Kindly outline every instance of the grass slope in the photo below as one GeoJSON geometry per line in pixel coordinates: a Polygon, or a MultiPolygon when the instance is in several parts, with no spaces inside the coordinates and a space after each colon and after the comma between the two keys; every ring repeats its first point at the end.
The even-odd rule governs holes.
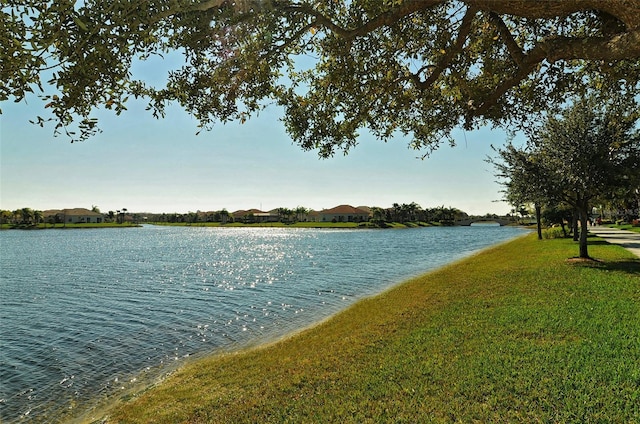
{"type": "Polygon", "coordinates": [[[274,344],[234,354],[217,356],[199,361],[175,373],[169,379],[112,410],[108,422],[171,423],[260,423],[498,422],[640,422],[640,262],[624,250],[592,238],[590,252],[600,263],[567,261],[577,253],[577,246],[568,239],[537,241],[531,235],[485,251],[476,256],[412,280],[378,296],[363,301],[319,325],[274,344]]]}
{"type": "Polygon", "coordinates": [[[640,233],[640,226],[636,225],[628,224],[612,224],[607,226],[612,228],[616,228],[629,231],[636,232],[640,233]]]}

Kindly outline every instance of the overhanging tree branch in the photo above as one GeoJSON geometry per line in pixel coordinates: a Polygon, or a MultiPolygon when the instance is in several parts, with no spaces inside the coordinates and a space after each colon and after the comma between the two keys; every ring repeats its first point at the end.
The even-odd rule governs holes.
{"type": "Polygon", "coordinates": [[[508,50],[512,58],[518,66],[518,67],[522,68],[524,64],[525,57],[524,53],[513,37],[513,36],[502,18],[497,14],[492,12],[488,15],[497,28],[499,32],[500,36],[508,50]]]}
{"type": "Polygon", "coordinates": [[[544,61],[551,63],[562,60],[588,59],[593,60],[618,60],[628,57],[640,57],[640,29],[616,35],[610,38],[578,38],[556,37],[545,40],[533,48],[530,52],[519,58],[519,69],[513,78],[507,79],[494,90],[491,95],[482,100],[479,107],[468,112],[473,116],[483,116],[495,105],[499,99],[526,77],[544,61]]]}
{"type": "Polygon", "coordinates": [[[470,128],[488,118],[495,124],[524,122],[527,114],[561,106],[569,92],[594,90],[636,96],[640,93],[640,0],[443,0],[367,1],[333,0],[147,0],[133,3],[128,0],[94,0],[73,8],[64,2],[21,1],[7,3],[0,12],[6,31],[0,31],[0,72],[0,98],[18,100],[38,88],[43,101],[59,128],[86,121],[95,109],[108,108],[119,114],[127,97],[144,97],[157,105],[152,112],[163,112],[163,106],[174,100],[199,120],[199,125],[208,128],[215,122],[245,118],[268,100],[282,106],[294,117],[284,119],[287,128],[297,144],[341,148],[355,144],[358,129],[367,128],[386,141],[398,133],[411,136],[410,146],[431,150],[464,119],[470,128]],[[186,61],[179,71],[168,70],[165,83],[148,88],[133,71],[135,61],[172,52],[186,61]],[[44,66],[52,66],[54,59],[59,65],[45,85],[39,78],[44,66]],[[305,54],[304,72],[297,68],[299,54],[305,54]]]}
{"type": "Polygon", "coordinates": [[[477,12],[477,9],[473,7],[469,7],[466,11],[461,23],[455,43],[453,45],[445,54],[438,65],[437,64],[427,79],[420,84],[421,88],[430,87],[447,68],[453,58],[462,52],[464,44],[471,30],[473,19],[477,12]]]}
{"type": "Polygon", "coordinates": [[[534,1],[528,0],[462,0],[467,4],[472,5],[484,11],[513,16],[535,19],[547,19],[561,17],[566,17],[574,13],[589,10],[598,10],[603,11],[615,17],[625,24],[628,29],[635,29],[640,27],[640,5],[637,1],[629,0],[538,0],[534,1]]]}
{"type": "Polygon", "coordinates": [[[296,5],[291,4],[278,7],[284,10],[293,11],[307,15],[313,18],[316,25],[325,27],[337,35],[347,40],[352,40],[358,37],[364,36],[382,27],[392,25],[405,17],[422,10],[427,10],[435,6],[444,2],[444,0],[411,0],[400,3],[400,5],[393,7],[386,12],[380,14],[359,27],[352,29],[343,28],[335,23],[329,18],[318,11],[308,3],[296,5]]]}

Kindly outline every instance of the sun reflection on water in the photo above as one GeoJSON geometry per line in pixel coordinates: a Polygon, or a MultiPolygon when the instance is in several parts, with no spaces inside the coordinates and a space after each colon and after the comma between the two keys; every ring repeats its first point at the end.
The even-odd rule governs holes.
{"type": "Polygon", "coordinates": [[[4,346],[0,371],[0,414],[5,422],[51,422],[81,414],[94,407],[96,400],[154,381],[187,359],[219,350],[229,350],[278,338],[329,316],[358,299],[381,291],[393,284],[485,246],[520,234],[518,230],[501,228],[421,229],[403,231],[347,230],[324,230],[273,228],[187,228],[148,227],[123,231],[88,230],[78,231],[6,231],[1,233],[0,253],[3,324],[0,328],[0,345],[4,346]]]}

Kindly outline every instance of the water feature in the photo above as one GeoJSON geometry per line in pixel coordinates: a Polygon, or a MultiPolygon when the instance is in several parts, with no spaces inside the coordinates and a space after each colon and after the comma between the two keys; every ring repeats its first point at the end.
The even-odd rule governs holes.
{"type": "Polygon", "coordinates": [[[27,231],[4,231],[0,233],[0,411],[1,422],[48,422],[65,420],[93,407],[97,402],[168,371],[188,357],[237,348],[277,338],[326,318],[363,297],[378,293],[410,277],[462,257],[487,246],[523,234],[518,228],[486,226],[392,230],[335,230],[275,228],[221,228],[145,226],[141,228],[27,231]]]}

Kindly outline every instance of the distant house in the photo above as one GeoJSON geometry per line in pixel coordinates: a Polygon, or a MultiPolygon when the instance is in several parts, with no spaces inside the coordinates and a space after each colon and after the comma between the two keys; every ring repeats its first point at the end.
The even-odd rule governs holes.
{"type": "Polygon", "coordinates": [[[306,220],[310,222],[319,222],[321,221],[321,217],[320,212],[314,210],[310,210],[307,214],[306,216],[306,220]]]}
{"type": "Polygon", "coordinates": [[[333,208],[320,211],[313,215],[319,222],[359,222],[368,221],[370,213],[366,210],[348,205],[340,205],[333,208]]]}
{"type": "Polygon", "coordinates": [[[236,211],[231,214],[236,222],[251,223],[278,222],[280,217],[277,210],[266,212],[256,209],[251,209],[249,210],[240,210],[236,211]]]}
{"type": "Polygon", "coordinates": [[[84,208],[75,208],[73,209],[51,210],[44,211],[43,214],[45,221],[49,221],[53,219],[56,223],[104,223],[104,215],[84,208]]]}

